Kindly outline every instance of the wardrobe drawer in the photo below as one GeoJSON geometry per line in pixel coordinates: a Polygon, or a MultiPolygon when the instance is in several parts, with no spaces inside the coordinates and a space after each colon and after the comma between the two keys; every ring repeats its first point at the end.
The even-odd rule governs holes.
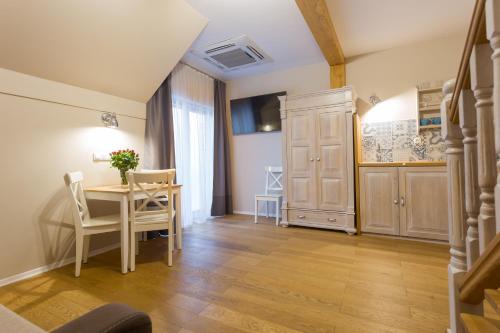
{"type": "Polygon", "coordinates": [[[333,212],[322,211],[313,211],[293,210],[289,210],[288,215],[288,219],[290,223],[294,223],[306,225],[307,224],[329,227],[343,227],[347,225],[347,216],[333,212]]]}

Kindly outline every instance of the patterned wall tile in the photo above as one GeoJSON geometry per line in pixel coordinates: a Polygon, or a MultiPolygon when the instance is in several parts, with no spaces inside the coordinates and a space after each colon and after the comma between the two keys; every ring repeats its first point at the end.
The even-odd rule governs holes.
{"type": "Polygon", "coordinates": [[[425,130],[418,135],[417,130],[416,119],[405,120],[389,122],[365,123],[361,123],[362,141],[362,157],[364,162],[391,162],[414,161],[425,160],[436,161],[445,159],[445,145],[439,129],[425,130]]]}
{"type": "Polygon", "coordinates": [[[363,138],[368,137],[372,137],[376,135],[376,127],[371,125],[373,125],[375,124],[363,123],[361,125],[362,132],[362,136],[363,138]]]}
{"type": "Polygon", "coordinates": [[[393,158],[392,149],[378,149],[376,155],[376,162],[393,162],[393,158]]]}

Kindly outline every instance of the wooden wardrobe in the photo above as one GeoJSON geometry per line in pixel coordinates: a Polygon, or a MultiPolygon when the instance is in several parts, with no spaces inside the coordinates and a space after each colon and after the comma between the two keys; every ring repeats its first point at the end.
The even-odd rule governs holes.
{"type": "Polygon", "coordinates": [[[288,95],[280,97],[280,108],[282,124],[283,150],[283,172],[284,184],[282,212],[282,226],[296,225],[330,229],[343,230],[351,234],[355,234],[354,180],[353,133],[352,116],[355,111],[355,98],[351,87],[329,90],[315,93],[296,95],[288,95]]]}

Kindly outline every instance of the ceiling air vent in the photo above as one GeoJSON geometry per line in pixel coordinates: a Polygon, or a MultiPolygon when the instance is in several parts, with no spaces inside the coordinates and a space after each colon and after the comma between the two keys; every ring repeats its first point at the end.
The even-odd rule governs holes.
{"type": "Polygon", "coordinates": [[[265,63],[272,61],[272,59],[266,54],[253,42],[247,36],[243,35],[232,39],[209,45],[203,49],[193,51],[193,53],[201,57],[212,64],[225,71],[229,71],[265,63]]]}

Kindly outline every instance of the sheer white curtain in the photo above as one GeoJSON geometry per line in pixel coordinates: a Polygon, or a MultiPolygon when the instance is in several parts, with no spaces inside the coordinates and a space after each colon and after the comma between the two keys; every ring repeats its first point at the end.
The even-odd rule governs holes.
{"type": "Polygon", "coordinates": [[[212,203],[214,143],[214,79],[183,64],[178,64],[172,74],[172,96],[175,154],[177,174],[177,182],[183,185],[182,192],[182,220],[185,227],[195,223],[203,223],[209,217],[212,203]]]}

